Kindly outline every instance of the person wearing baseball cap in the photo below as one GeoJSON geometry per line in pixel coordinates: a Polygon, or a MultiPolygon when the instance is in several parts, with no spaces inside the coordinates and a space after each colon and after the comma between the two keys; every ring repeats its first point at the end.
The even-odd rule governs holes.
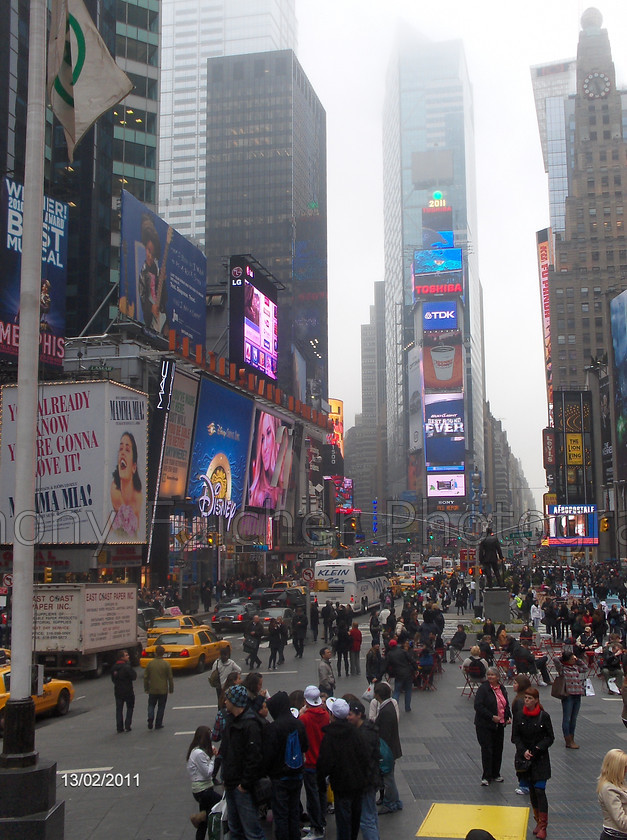
{"type": "Polygon", "coordinates": [[[259,820],[258,811],[253,794],[255,783],[264,775],[263,724],[262,720],[252,707],[248,692],[243,684],[235,684],[226,691],[225,705],[230,718],[221,746],[221,752],[223,756],[222,774],[226,797],[229,829],[234,840],[266,840],[259,820]]]}
{"type": "Polygon", "coordinates": [[[329,712],[321,697],[319,688],[314,685],[308,685],[303,692],[306,705],[299,718],[305,727],[309,745],[305,757],[303,780],[306,796],[306,809],[311,819],[311,828],[302,840],[319,840],[324,837],[326,822],[326,782],[319,787],[317,775],[317,765],[321,743],[324,735],[324,729],[329,723],[329,712]]]}
{"type": "Polygon", "coordinates": [[[317,766],[318,784],[320,790],[325,790],[325,780],[328,775],[334,793],[336,836],[337,840],[350,840],[358,835],[360,823],[362,793],[368,781],[368,755],[357,728],[348,721],[350,709],[347,701],[340,698],[328,698],[327,703],[332,716],[331,721],[324,729],[324,736],[321,743],[317,766]]]}

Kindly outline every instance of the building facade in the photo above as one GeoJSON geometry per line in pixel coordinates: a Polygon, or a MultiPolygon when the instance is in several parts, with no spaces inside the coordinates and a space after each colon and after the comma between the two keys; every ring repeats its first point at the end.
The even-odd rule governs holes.
{"type": "Polygon", "coordinates": [[[161,0],[162,34],[159,187],[159,214],[203,251],[205,241],[206,119],[207,59],[219,56],[288,49],[296,50],[297,38],[294,0],[253,0],[244,4],[239,0],[161,0]]]}
{"type": "MultiPolygon", "coordinates": [[[[215,58],[208,61],[207,107],[206,248],[209,288],[226,282],[225,259],[234,254],[251,254],[275,279],[278,285],[278,386],[314,408],[323,407],[328,395],[326,113],[292,50],[277,51],[215,58]]],[[[208,334],[208,349],[220,352],[226,325],[226,312],[213,324],[214,334],[208,334]]]]}

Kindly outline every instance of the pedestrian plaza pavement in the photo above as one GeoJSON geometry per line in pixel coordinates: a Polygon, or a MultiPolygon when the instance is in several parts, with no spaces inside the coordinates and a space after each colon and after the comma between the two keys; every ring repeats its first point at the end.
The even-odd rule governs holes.
{"type": "MultiPolygon", "coordinates": [[[[428,814],[430,819],[417,836],[421,838],[463,838],[469,829],[488,825],[473,824],[471,815],[464,813],[451,834],[451,815],[455,815],[455,805],[494,806],[513,809],[529,806],[528,798],[515,794],[516,778],[513,769],[514,748],[510,741],[511,729],[507,727],[502,769],[504,783],[481,787],[481,759],[474,729],[474,699],[460,696],[464,680],[459,664],[446,664],[442,675],[436,678],[436,691],[414,691],[411,714],[401,710],[400,728],[403,756],[396,764],[396,779],[404,806],[403,811],[379,817],[381,839],[416,836],[428,814]],[[440,824],[430,811],[434,803],[444,803],[440,824]]],[[[551,716],[556,739],[550,751],[552,777],[546,786],[549,808],[548,839],[553,840],[595,840],[600,836],[602,823],[596,796],[596,781],[604,755],[611,748],[627,749],[627,731],[621,720],[622,698],[607,694],[600,679],[594,678],[595,696],[583,698],[575,733],[580,750],[566,750],[561,732],[561,703],[550,696],[550,687],[539,688],[541,703],[551,716]]],[[[514,833],[514,824],[519,825],[519,812],[512,812],[511,820],[505,818],[501,832],[492,830],[497,840],[518,840],[527,837],[533,840],[532,829],[535,823],[530,812],[527,830],[514,833]]],[[[508,695],[512,700],[512,690],[508,686],[508,695]]]]}

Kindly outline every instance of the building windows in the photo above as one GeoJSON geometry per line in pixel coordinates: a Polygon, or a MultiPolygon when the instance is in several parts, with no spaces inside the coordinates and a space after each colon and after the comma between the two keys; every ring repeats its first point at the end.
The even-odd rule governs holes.
{"type": "Polygon", "coordinates": [[[589,312],[589,305],[587,302],[581,304],[581,311],[584,312],[589,312]]]}
{"type": "Polygon", "coordinates": [[[566,343],[566,339],[565,335],[558,335],[557,340],[558,338],[558,345],[565,345],[566,343]]]}

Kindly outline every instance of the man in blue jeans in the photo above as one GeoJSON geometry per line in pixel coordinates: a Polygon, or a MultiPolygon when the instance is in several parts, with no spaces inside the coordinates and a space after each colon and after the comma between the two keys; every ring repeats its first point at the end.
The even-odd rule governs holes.
{"type": "Polygon", "coordinates": [[[363,840],[380,840],[376,799],[377,791],[382,787],[382,775],[380,769],[380,756],[378,728],[372,721],[366,720],[364,705],[358,700],[354,700],[349,703],[348,722],[357,727],[364,744],[368,758],[367,762],[368,776],[362,795],[360,824],[363,840]]]}

